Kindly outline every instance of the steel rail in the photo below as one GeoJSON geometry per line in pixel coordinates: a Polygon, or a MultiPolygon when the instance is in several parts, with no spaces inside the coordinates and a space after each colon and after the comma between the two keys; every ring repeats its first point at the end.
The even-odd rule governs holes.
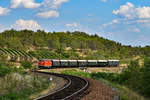
{"type": "Polygon", "coordinates": [[[63,100],[68,100],[74,96],[76,96],[76,95],[81,93],[83,91],[87,89],[89,85],[89,82],[86,80],[82,78],[78,77],[79,78],[85,81],[86,85],[82,88],[79,90],[75,92],[71,95],[64,98],[63,100]]]}
{"type": "Polygon", "coordinates": [[[80,85],[80,82],[82,86],[83,85],[80,89],[78,89],[72,93],[66,96],[61,98],[60,96],[61,99],[58,100],[70,100],[74,98],[87,89],[89,85],[89,82],[86,80],[82,78],[76,76],[68,75],[53,73],[45,72],[35,71],[35,72],[44,74],[53,75],[58,77],[62,77],[69,82],[64,86],[64,87],[57,90],[53,92],[43,96],[41,96],[33,100],[55,100],[57,99],[52,99],[50,98],[54,95],[60,95],[56,93],[59,93],[60,91],[60,93],[64,91],[70,92],[71,90],[68,91],[68,90],[65,89],[75,88],[70,86],[72,85],[74,85],[76,84],[72,82],[75,82],[77,79],[80,85]],[[75,81],[73,81],[74,78],[75,81]]]}

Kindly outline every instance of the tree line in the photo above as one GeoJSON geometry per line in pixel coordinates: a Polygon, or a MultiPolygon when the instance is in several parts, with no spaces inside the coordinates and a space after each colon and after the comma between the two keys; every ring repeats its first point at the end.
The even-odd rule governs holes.
{"type": "Polygon", "coordinates": [[[141,46],[135,47],[130,46],[132,45],[122,45],[121,43],[106,39],[97,35],[98,34],[90,35],[84,32],[74,31],[76,32],[68,32],[70,31],[64,32],[46,32],[41,30],[37,30],[36,32],[29,30],[22,30],[18,31],[13,29],[9,30],[7,30],[3,32],[0,33],[0,47],[3,48],[10,48],[20,50],[22,50],[36,54],[37,51],[41,50],[43,51],[48,50],[54,53],[58,54],[62,54],[67,53],[69,56],[66,57],[72,57],[70,56],[74,55],[78,57],[89,59],[112,59],[110,58],[117,59],[124,59],[133,57],[139,55],[148,56],[149,58],[150,54],[149,52],[150,50],[150,46],[140,47],[141,46]]]}

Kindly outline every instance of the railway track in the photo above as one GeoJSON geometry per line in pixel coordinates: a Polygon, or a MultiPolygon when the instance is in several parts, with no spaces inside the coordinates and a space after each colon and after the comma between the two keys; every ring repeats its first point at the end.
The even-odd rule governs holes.
{"type": "Polygon", "coordinates": [[[55,73],[43,72],[38,71],[34,71],[34,72],[48,75],[52,75],[60,77],[62,77],[68,81],[66,85],[62,88],[52,93],[48,94],[44,96],[42,96],[38,98],[34,99],[37,100],[78,100],[80,99],[79,96],[81,94],[88,88],[89,84],[90,83],[86,80],[82,78],[74,76],[68,75],[59,74],[55,73]]]}

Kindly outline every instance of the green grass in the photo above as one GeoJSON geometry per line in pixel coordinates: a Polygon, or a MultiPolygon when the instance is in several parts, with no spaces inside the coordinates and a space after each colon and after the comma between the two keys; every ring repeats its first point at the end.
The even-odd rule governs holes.
{"type": "Polygon", "coordinates": [[[40,77],[42,76],[34,75],[29,73],[25,73],[21,74],[17,72],[11,72],[1,77],[0,78],[0,100],[31,100],[30,97],[33,94],[38,93],[46,89],[50,86],[51,83],[45,78],[40,77]]]}

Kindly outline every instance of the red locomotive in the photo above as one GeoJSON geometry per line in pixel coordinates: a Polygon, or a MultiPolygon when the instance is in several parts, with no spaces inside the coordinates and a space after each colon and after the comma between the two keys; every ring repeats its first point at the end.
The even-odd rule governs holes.
{"type": "Polygon", "coordinates": [[[49,68],[52,66],[52,61],[48,59],[41,59],[43,60],[39,60],[38,64],[39,68],[44,68],[42,67],[49,68]]]}

